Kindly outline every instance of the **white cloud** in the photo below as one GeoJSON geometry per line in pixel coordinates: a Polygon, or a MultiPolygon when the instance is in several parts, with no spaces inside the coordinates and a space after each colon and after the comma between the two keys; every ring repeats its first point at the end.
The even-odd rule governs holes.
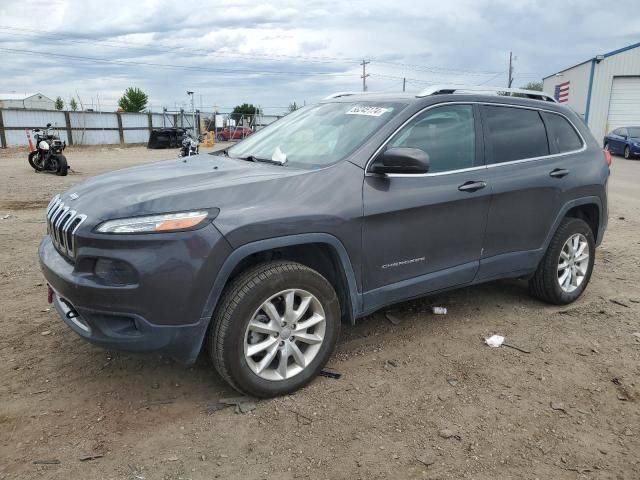
{"type": "MultiPolygon", "coordinates": [[[[518,55],[515,72],[517,86],[598,54],[638,41],[633,26],[614,21],[617,13],[597,0],[558,2],[535,0],[462,0],[449,2],[369,0],[287,1],[217,1],[211,4],[193,1],[103,1],[59,0],[46,3],[46,23],[35,25],[32,14],[44,6],[40,0],[4,0],[0,6],[0,48],[43,53],[31,53],[0,50],[3,72],[0,76],[0,91],[37,91],[67,99],[77,91],[84,98],[101,98],[103,104],[115,106],[118,96],[128,86],[137,86],[148,92],[153,106],[187,104],[186,89],[194,89],[205,107],[229,107],[246,101],[283,110],[290,101],[315,101],[333,90],[358,90],[361,86],[359,58],[371,58],[369,85],[372,90],[400,89],[402,76],[408,77],[408,88],[417,89],[426,82],[485,83],[505,84],[509,50],[518,55]],[[136,63],[125,65],[84,61],[78,58],[49,56],[45,53],[98,58],[136,63]],[[153,67],[144,63],[193,67],[189,69],[153,67]],[[284,74],[261,74],[255,72],[289,72],[284,74]],[[252,73],[233,73],[229,70],[244,70],[252,73]],[[616,23],[616,29],[603,27],[616,23]]],[[[634,0],[619,0],[616,11],[634,11],[634,0]]]]}

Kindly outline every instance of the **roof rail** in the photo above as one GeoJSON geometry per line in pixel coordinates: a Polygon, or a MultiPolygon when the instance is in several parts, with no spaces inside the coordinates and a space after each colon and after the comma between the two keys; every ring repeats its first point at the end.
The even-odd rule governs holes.
{"type": "Polygon", "coordinates": [[[500,87],[465,85],[458,86],[444,85],[434,85],[424,89],[415,96],[419,98],[439,94],[447,94],[473,92],[500,95],[505,95],[509,94],[510,96],[515,94],[529,98],[557,103],[554,97],[541,91],[530,90],[515,88],[500,87]]]}
{"type": "Polygon", "coordinates": [[[377,92],[372,92],[352,91],[347,91],[343,92],[337,92],[330,95],[324,98],[324,100],[327,100],[346,96],[357,95],[375,93],[377,92]]]}

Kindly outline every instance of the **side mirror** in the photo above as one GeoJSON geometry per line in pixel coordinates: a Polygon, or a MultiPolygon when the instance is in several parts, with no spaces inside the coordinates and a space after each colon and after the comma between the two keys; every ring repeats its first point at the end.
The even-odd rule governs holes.
{"type": "Polygon", "coordinates": [[[372,163],[370,169],[371,173],[384,174],[423,174],[428,172],[429,168],[429,157],[427,153],[422,150],[413,148],[390,148],[377,156],[372,163]]]}

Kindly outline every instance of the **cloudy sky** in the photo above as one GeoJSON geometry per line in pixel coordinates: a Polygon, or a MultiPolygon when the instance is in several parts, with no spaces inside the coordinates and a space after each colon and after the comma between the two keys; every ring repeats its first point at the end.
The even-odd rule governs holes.
{"type": "Polygon", "coordinates": [[[367,58],[368,89],[379,91],[401,90],[404,76],[408,92],[435,83],[505,85],[510,49],[516,54],[514,86],[520,86],[599,54],[640,41],[640,29],[624,15],[637,10],[637,0],[617,0],[614,5],[598,0],[541,1],[529,0],[392,1],[388,0],[221,1],[109,0],[1,0],[0,9],[0,93],[37,91],[54,98],[59,95],[68,102],[72,95],[97,108],[98,100],[104,110],[115,110],[118,98],[127,86],[136,86],[148,93],[153,110],[187,106],[186,90],[194,90],[197,107],[228,111],[236,104],[246,102],[262,105],[266,113],[282,113],[291,101],[311,103],[334,91],[362,89],[360,59],[367,58]]]}

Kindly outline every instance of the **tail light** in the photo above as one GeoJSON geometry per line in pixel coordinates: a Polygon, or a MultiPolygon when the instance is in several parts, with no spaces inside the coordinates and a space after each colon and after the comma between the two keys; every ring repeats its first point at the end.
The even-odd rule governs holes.
{"type": "Polygon", "coordinates": [[[610,167],[612,163],[612,156],[609,150],[603,150],[605,160],[608,166],[610,167]]]}

